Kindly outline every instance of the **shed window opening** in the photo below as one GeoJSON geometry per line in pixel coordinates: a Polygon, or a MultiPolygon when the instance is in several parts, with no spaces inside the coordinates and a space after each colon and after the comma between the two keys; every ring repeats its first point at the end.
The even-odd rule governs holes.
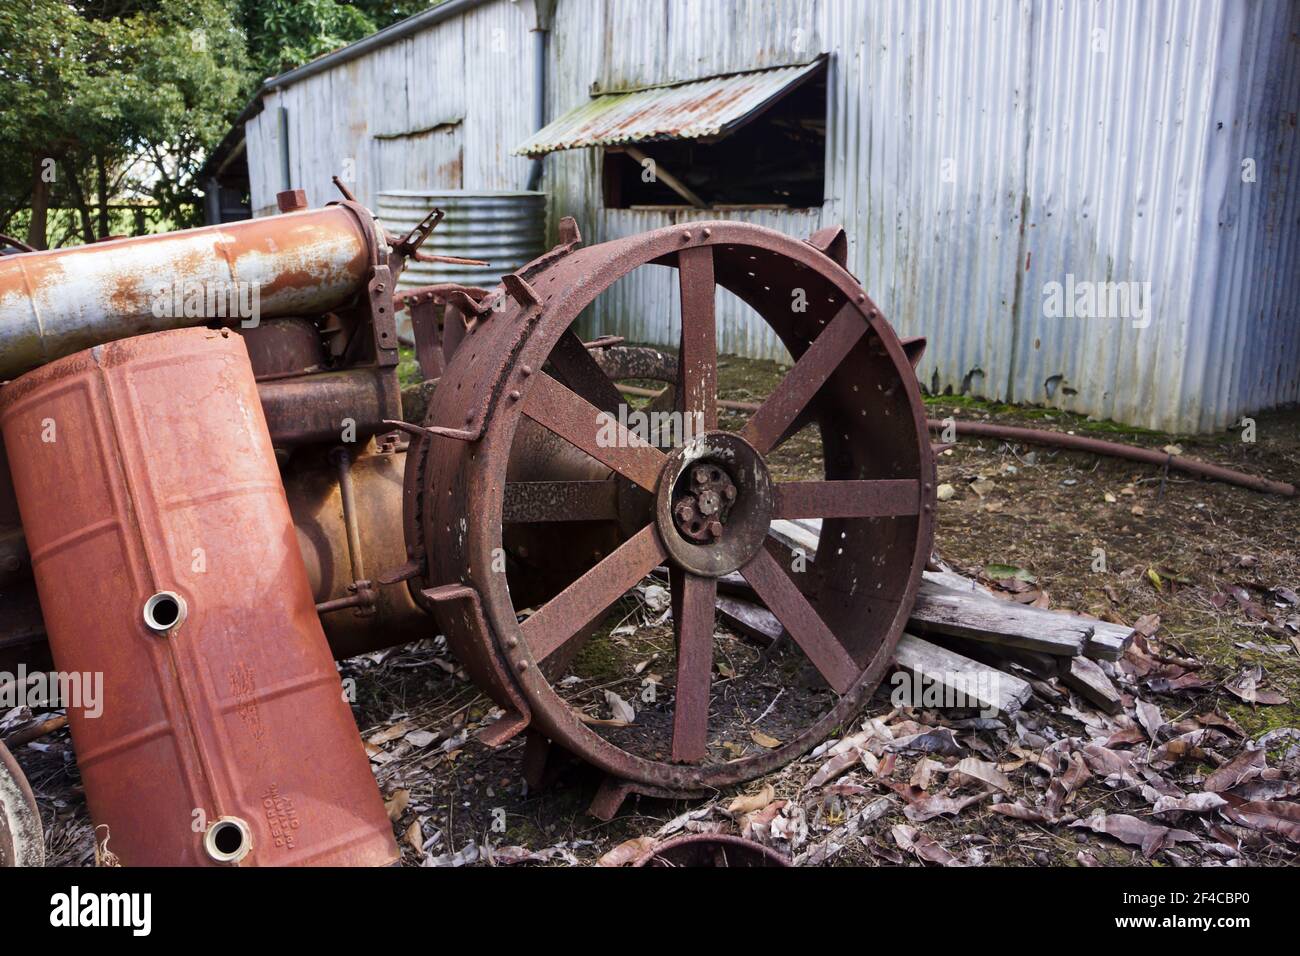
{"type": "Polygon", "coordinates": [[[821,206],[825,197],[827,91],[825,68],[819,70],[739,127],[715,138],[657,140],[605,148],[603,160],[603,190],[606,209],[659,209],[670,207],[722,209],[735,208],[808,208],[821,206]]]}

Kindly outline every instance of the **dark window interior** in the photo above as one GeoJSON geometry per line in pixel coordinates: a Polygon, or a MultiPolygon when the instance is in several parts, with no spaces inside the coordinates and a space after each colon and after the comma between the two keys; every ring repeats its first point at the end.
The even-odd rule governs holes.
{"type": "Polygon", "coordinates": [[[644,182],[642,162],[617,149],[606,149],[604,160],[604,195],[606,208],[690,206],[690,202],[664,182],[664,173],[675,177],[711,209],[735,206],[801,208],[820,206],[824,199],[824,185],[827,91],[825,66],[748,122],[716,141],[688,140],[637,143],[634,148],[654,160],[658,174],[656,181],[644,182]]]}

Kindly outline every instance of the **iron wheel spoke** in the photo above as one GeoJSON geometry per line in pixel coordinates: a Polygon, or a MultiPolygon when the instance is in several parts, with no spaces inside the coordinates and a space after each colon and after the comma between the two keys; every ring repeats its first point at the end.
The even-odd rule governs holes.
{"type": "Polygon", "coordinates": [[[776,495],[773,517],[787,519],[816,517],[832,518],[888,517],[916,515],[920,506],[920,482],[915,479],[880,479],[782,482],[775,485],[776,495]]]}
{"type": "Polygon", "coordinates": [[[577,447],[598,461],[650,492],[655,490],[665,458],[663,453],[623,427],[619,422],[547,374],[538,373],[524,400],[523,412],[538,423],[577,447]]]}
{"type": "Polygon", "coordinates": [[[540,663],[582,632],[585,627],[658,566],[667,557],[654,525],[647,525],[526,619],[520,626],[535,659],[540,663]]]}
{"type": "Polygon", "coordinates": [[[753,414],[740,433],[762,455],[772,450],[867,330],[859,312],[853,304],[846,304],[835,317],[819,334],[771,394],[753,414]]]}
{"type": "Polygon", "coordinates": [[[851,688],[860,671],[855,662],[777,561],[764,547],[741,569],[741,573],[767,607],[778,619],[830,686],[838,693],[844,694],[851,688]]]}
{"type": "Polygon", "coordinates": [[[682,250],[678,254],[681,328],[678,364],[677,409],[684,416],[692,416],[692,430],[698,422],[706,432],[717,428],[717,363],[714,262],[712,246],[700,246],[682,250]]]}
{"type": "Polygon", "coordinates": [[[717,580],[674,569],[671,577],[674,599],[674,629],[676,640],[677,666],[672,746],[673,762],[696,763],[703,761],[707,754],[707,738],[713,656],[714,612],[717,593],[717,580]]]}
{"type": "Polygon", "coordinates": [[[549,356],[549,360],[557,376],[566,386],[601,410],[615,416],[625,400],[615,384],[605,373],[577,334],[570,328],[563,333],[549,356]]]}

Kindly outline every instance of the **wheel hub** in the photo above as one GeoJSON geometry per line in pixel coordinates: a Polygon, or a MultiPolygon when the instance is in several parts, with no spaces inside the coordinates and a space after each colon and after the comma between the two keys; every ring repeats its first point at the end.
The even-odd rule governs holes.
{"type": "Polygon", "coordinates": [[[680,534],[696,543],[706,544],[722,538],[733,505],[737,497],[737,489],[726,469],[718,461],[698,462],[684,474],[674,495],[673,516],[680,534]]]}
{"type": "Polygon", "coordinates": [[[756,450],[739,435],[718,431],[708,433],[669,454],[659,484],[656,506],[657,527],[670,556],[686,571],[715,578],[738,569],[752,558],[765,540],[772,517],[773,491],[768,467],[756,450]]]}

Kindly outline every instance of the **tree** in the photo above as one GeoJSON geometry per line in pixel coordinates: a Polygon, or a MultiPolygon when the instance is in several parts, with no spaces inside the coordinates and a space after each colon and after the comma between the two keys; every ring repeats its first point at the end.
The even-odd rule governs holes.
{"type": "Polygon", "coordinates": [[[58,0],[29,0],[0,8],[0,76],[7,93],[0,106],[0,232],[22,210],[27,210],[29,243],[45,247],[48,205],[75,209],[83,242],[109,231],[108,201],[125,187],[157,201],[161,214],[181,226],[196,221],[199,195],[191,180],[205,153],[223,135],[245,85],[245,45],[226,5],[218,0],[162,0],[139,2],[69,4],[58,0]]]}
{"type": "Polygon", "coordinates": [[[333,0],[241,0],[243,26],[249,39],[249,54],[252,68],[258,82],[362,38],[393,23],[446,1],[442,0],[356,0],[352,3],[333,0]]]}
{"type": "Polygon", "coordinates": [[[238,113],[264,79],[354,41],[436,3],[423,0],[8,0],[0,5],[0,79],[6,94],[0,98],[0,233],[25,224],[29,243],[40,248],[69,241],[92,241],[123,225],[111,215],[110,200],[124,195],[153,199],[159,219],[174,229],[200,223],[203,197],[195,177],[207,152],[219,142],[238,113]],[[49,236],[52,210],[63,235],[49,236]]]}

